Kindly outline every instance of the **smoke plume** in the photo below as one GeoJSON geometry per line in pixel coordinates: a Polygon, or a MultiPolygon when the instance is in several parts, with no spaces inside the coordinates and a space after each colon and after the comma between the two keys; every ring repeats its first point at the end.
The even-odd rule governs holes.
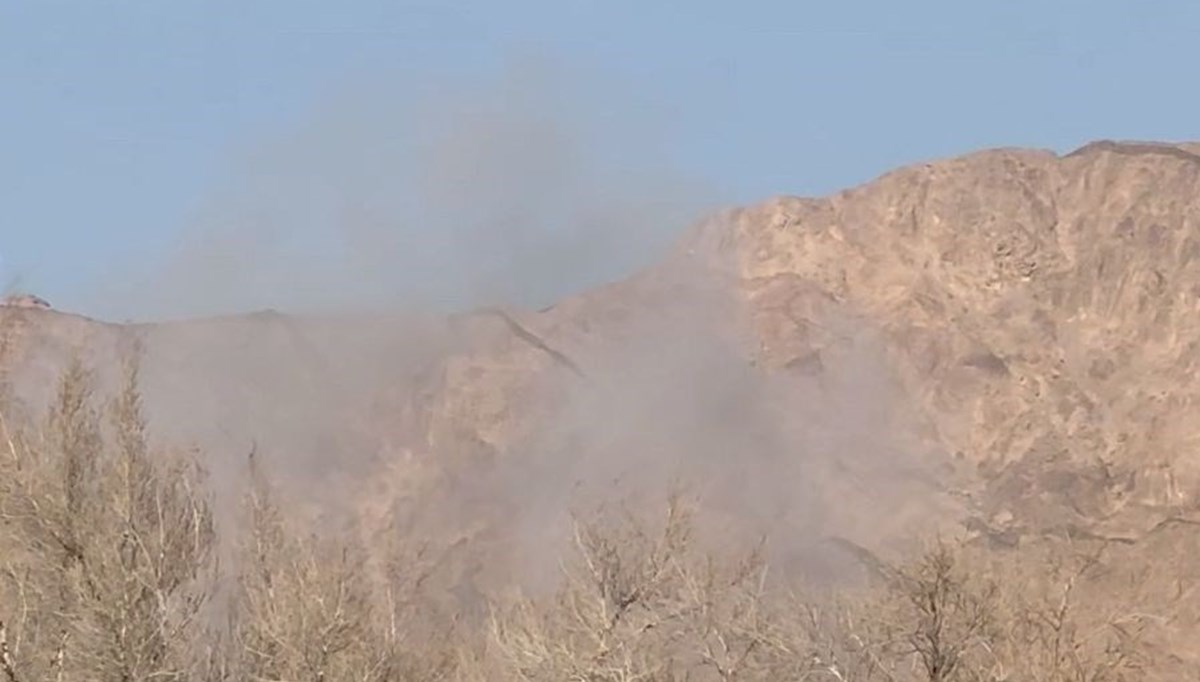
{"type": "Polygon", "coordinates": [[[143,268],[134,283],[114,272],[120,286],[102,285],[96,308],[117,319],[179,317],[270,308],[293,311],[365,309],[458,310],[484,304],[542,305],[652,263],[713,195],[672,164],[670,140],[637,108],[620,106],[630,98],[596,78],[578,78],[529,60],[515,62],[492,81],[481,84],[449,76],[405,77],[344,89],[289,130],[238,154],[228,177],[202,204],[163,267],[143,268]]]}
{"type": "MultiPolygon", "coordinates": [[[[151,425],[162,440],[205,450],[221,494],[229,496],[252,448],[314,505],[358,509],[373,492],[366,482],[393,475],[428,533],[469,534],[483,527],[494,544],[479,549],[496,576],[549,584],[572,511],[629,494],[654,500],[678,482],[700,493],[715,541],[769,534],[782,561],[810,561],[827,535],[874,543],[900,532],[899,525],[936,514],[931,489],[912,483],[922,457],[902,441],[907,429],[880,344],[865,324],[851,323],[844,342],[823,349],[820,375],[768,371],[755,363],[759,351],[735,281],[714,270],[656,270],[663,281],[643,289],[618,286],[598,296],[625,297],[622,310],[597,313],[584,296],[542,315],[524,311],[535,330],[499,325],[485,333],[462,331],[442,315],[484,306],[543,306],[654,264],[714,195],[671,163],[670,144],[622,110],[611,91],[536,65],[521,62],[483,86],[349,89],[291,129],[240,155],[230,178],[206,201],[165,262],[98,291],[112,317],[192,321],[102,329],[86,339],[93,362],[110,365],[121,335],[138,334],[146,350],[144,380],[151,425]],[[459,388],[453,381],[489,381],[447,370],[463,356],[527,375],[540,399],[527,404],[515,395],[487,398],[496,404],[437,404],[459,388]],[[571,373],[518,362],[512,352],[546,325],[571,325],[571,373]],[[515,442],[489,443],[470,433],[490,418],[490,409],[527,422],[531,431],[515,442]],[[425,417],[396,428],[403,406],[430,396],[435,405],[425,417]],[[288,311],[203,319],[192,318],[264,309],[288,311]],[[435,438],[425,431],[436,420],[453,437],[435,438]],[[413,467],[444,470],[423,483],[413,467]],[[388,442],[391,431],[405,431],[402,448],[388,442]]],[[[50,387],[44,368],[29,383],[50,387]]],[[[709,236],[719,242],[727,227],[713,225],[709,236]]]]}

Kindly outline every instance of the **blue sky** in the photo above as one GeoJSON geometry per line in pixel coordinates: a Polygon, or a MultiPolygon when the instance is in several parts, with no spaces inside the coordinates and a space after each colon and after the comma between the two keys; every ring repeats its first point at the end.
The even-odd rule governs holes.
{"type": "MultiPolygon", "coordinates": [[[[97,295],[116,297],[122,286],[157,282],[145,264],[177,263],[174,254],[217,213],[235,234],[257,214],[263,223],[293,220],[275,206],[317,188],[348,186],[375,222],[404,223],[412,235],[387,238],[394,249],[460,218],[457,206],[433,219],[430,207],[475,194],[473,187],[453,188],[457,178],[492,183],[506,171],[449,173],[437,190],[438,200],[402,219],[408,203],[378,198],[402,195],[428,175],[417,148],[440,120],[439,136],[453,137],[474,106],[489,116],[519,103],[527,125],[500,127],[506,154],[520,153],[522,132],[560,126],[583,143],[556,150],[528,178],[554,177],[565,163],[577,177],[566,196],[601,205],[613,183],[624,184],[618,217],[654,201],[632,191],[651,185],[686,186],[691,207],[751,202],[778,194],[820,194],[867,180],[896,165],[992,146],[1038,146],[1065,151],[1093,138],[1200,139],[1200,88],[1195,87],[1200,39],[1200,2],[1074,0],[806,2],[798,0],[727,2],[531,1],[225,0],[0,0],[0,275],[67,308],[109,315],[138,313],[97,295]],[[346,174],[371,165],[383,148],[389,156],[370,177],[371,196],[346,174]],[[529,125],[539,104],[577,109],[529,125]],[[554,74],[522,96],[524,69],[554,74]],[[327,161],[341,149],[358,150],[338,162],[327,161]],[[626,170],[658,169],[632,180],[626,170]]],[[[305,204],[292,211],[315,227],[286,248],[296,264],[346,246],[333,243],[345,214],[325,215],[305,204]]],[[[299,281],[281,271],[249,305],[266,304],[299,281]]],[[[518,211],[531,190],[516,181],[518,196],[492,197],[486,207],[518,211]]],[[[379,276],[361,281],[358,292],[391,285],[399,296],[415,285],[379,276]]],[[[638,220],[669,223],[687,212],[640,213],[638,220]]],[[[548,292],[573,285],[568,274],[556,273],[548,292]]],[[[162,294],[154,311],[170,310],[173,294],[162,294]]],[[[377,234],[363,250],[379,251],[377,234]]]]}

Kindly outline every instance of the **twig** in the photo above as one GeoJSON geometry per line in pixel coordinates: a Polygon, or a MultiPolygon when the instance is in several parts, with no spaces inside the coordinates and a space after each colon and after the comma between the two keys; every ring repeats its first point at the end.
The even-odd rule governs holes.
{"type": "Polygon", "coordinates": [[[19,677],[16,671],[14,662],[11,653],[8,640],[8,633],[6,625],[4,621],[0,619],[0,668],[2,668],[8,682],[19,682],[19,677]]]}

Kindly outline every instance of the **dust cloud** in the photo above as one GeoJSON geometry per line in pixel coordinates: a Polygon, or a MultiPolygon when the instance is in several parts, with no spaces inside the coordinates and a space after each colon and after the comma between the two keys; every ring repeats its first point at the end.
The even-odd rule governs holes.
{"type": "Polygon", "coordinates": [[[447,74],[405,75],[341,89],[287,130],[238,153],[226,178],[201,205],[164,261],[99,286],[95,309],[111,319],[163,319],[270,309],[294,312],[419,309],[445,312],[497,304],[536,306],[623,276],[660,258],[666,246],[713,202],[717,194],[671,162],[671,139],[634,97],[602,79],[555,68],[543,60],[515,60],[499,74],[483,82],[447,74]]]}
{"type": "MultiPolygon", "coordinates": [[[[467,437],[456,443],[475,455],[449,474],[448,484],[431,490],[424,523],[457,523],[452,536],[475,529],[496,589],[514,580],[533,591],[552,587],[559,574],[558,555],[572,543],[572,521],[603,509],[609,515],[660,509],[672,490],[696,498],[700,509],[700,540],[725,552],[765,538],[775,564],[818,585],[855,577],[856,567],[837,540],[883,550],[903,550],[903,543],[956,512],[934,473],[935,453],[922,449],[911,436],[915,416],[905,411],[879,336],[864,320],[836,311],[823,320],[837,340],[818,349],[823,369],[814,373],[763,368],[743,303],[720,271],[700,269],[666,274],[662,281],[581,304],[578,315],[607,322],[582,334],[560,333],[556,348],[581,370],[578,374],[545,356],[531,373],[535,378],[516,387],[511,419],[532,423],[525,436],[494,446],[467,437]]],[[[493,352],[493,362],[501,367],[534,350],[518,347],[493,352]]],[[[453,413],[468,422],[474,415],[453,413]]]]}
{"type": "Polygon", "coordinates": [[[438,403],[450,392],[448,363],[465,356],[505,365],[522,344],[502,327],[456,327],[445,314],[494,305],[532,308],[568,298],[575,309],[523,314],[534,335],[572,315],[583,325],[593,309],[570,296],[659,262],[715,195],[670,163],[670,145],[641,121],[622,121],[616,96],[543,66],[521,62],[484,86],[440,86],[429,91],[351,90],[295,127],[244,155],[227,183],[207,202],[164,263],[97,290],[112,318],[175,321],[114,328],[89,336],[94,362],[111,364],[101,347],[137,333],[145,350],[143,380],[151,426],[158,438],[204,451],[226,510],[252,448],[308,506],[347,511],[382,505],[408,520],[393,525],[435,535],[478,537],[478,560],[501,584],[518,577],[535,586],[551,583],[572,513],[621,498],[660,499],[676,484],[700,494],[714,543],[768,535],[780,561],[820,564],[822,539],[834,535],[872,544],[901,532],[900,524],[934,515],[931,489],[909,484],[923,457],[903,441],[906,425],[880,343],[862,322],[847,322],[846,342],[823,349],[820,376],[766,370],[756,364],[754,334],[725,262],[654,270],[664,279],[645,290],[617,285],[609,293],[625,307],[615,320],[595,319],[562,348],[584,370],[582,378],[547,365],[512,365],[527,375],[540,399],[527,404],[513,395],[501,410],[532,425],[530,434],[512,443],[488,443],[471,434],[485,416],[477,409],[438,403]],[[395,492],[371,486],[383,475],[408,492],[394,503],[369,498],[395,492]],[[402,412],[422,399],[434,405],[422,417],[403,421],[402,412]],[[432,439],[430,422],[439,420],[454,436],[432,439]]]}

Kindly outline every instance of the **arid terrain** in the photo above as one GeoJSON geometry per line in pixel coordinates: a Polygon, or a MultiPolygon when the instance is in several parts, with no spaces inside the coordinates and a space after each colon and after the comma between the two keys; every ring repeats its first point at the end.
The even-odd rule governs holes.
{"type": "MultiPolygon", "coordinates": [[[[208,472],[216,537],[235,537],[245,521],[235,511],[256,471],[277,486],[299,535],[362,536],[369,574],[385,537],[444,552],[427,575],[439,609],[458,609],[483,632],[435,669],[326,668],[285,652],[322,646],[298,617],[262,605],[276,598],[267,577],[249,611],[277,643],[274,654],[222,662],[224,679],[332,679],[717,680],[800,679],[1072,680],[1197,679],[1200,662],[1200,385],[1192,379],[1200,364],[1200,144],[1102,142],[1062,155],[1043,150],[998,149],[908,166],[822,199],[783,197],[714,215],[690,230],[658,266],[539,311],[486,309],[444,318],[406,313],[315,317],[271,312],[125,326],[87,319],[31,300],[0,308],[8,389],[6,429],[13,458],[65,422],[38,417],[63,399],[58,379],[76,357],[95,372],[96,394],[119,394],[124,357],[140,356],[140,394],[151,450],[194,450],[208,472]],[[784,602],[762,594],[799,580],[817,592],[863,589],[892,565],[909,566],[907,611],[874,611],[914,644],[903,651],[844,644],[872,629],[839,612],[810,618],[809,645],[825,637],[842,658],[796,649],[771,611],[784,602]],[[674,563],[674,515],[658,537],[639,533],[600,540],[572,525],[572,518],[625,503],[639,511],[660,509],[675,488],[696,498],[694,542],[705,551],[737,555],[765,536],[761,560],[773,573],[756,585],[732,567],[729,596],[674,563]],[[667,583],[669,572],[681,586],[633,623],[619,622],[626,608],[667,583]],[[938,549],[904,564],[936,537],[953,546],[962,574],[940,570],[938,549]],[[615,605],[617,615],[581,607],[588,592],[570,576],[596,577],[596,603],[615,605]],[[1043,590],[1048,595],[1042,621],[1012,605],[1043,590]],[[919,606],[924,590],[951,603],[945,622],[919,606]],[[658,638],[675,617],[686,636],[658,638]],[[572,551],[585,558],[582,573],[570,573],[572,551]],[[958,643],[932,646],[931,631],[958,643]],[[1019,652],[1047,652],[1044,666],[1019,652]],[[1066,625],[1068,594],[1078,619],[1066,625]],[[614,584],[630,590],[623,606],[614,584]]],[[[332,589],[315,561],[290,586],[298,603],[332,589]]],[[[54,638],[45,660],[5,669],[9,680],[31,680],[71,647],[54,638]]],[[[10,569],[3,620],[16,621],[17,569],[10,569]]]]}

